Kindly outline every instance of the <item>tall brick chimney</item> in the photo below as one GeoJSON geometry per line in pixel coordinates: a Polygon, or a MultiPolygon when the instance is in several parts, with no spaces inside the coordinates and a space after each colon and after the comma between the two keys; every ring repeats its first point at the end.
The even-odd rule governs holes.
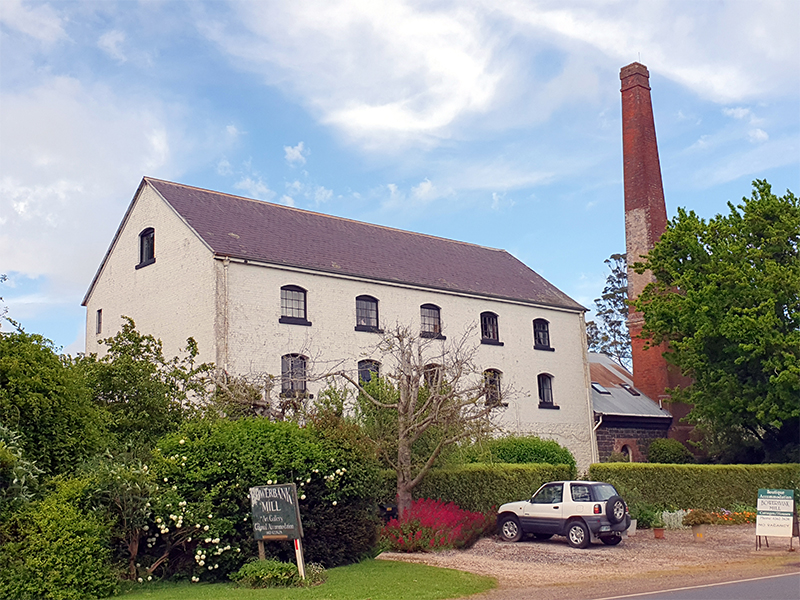
{"type": "MultiPolygon", "coordinates": [[[[628,265],[628,298],[635,299],[653,278],[650,272],[638,274],[629,267],[650,251],[666,229],[667,218],[651,100],[648,69],[637,61],[620,70],[621,85],[626,245],[628,265]]],[[[643,315],[630,309],[628,325],[632,341],[633,378],[635,387],[654,400],[659,401],[669,397],[665,390],[683,383],[682,378],[670,368],[662,354],[667,349],[663,346],[644,349],[645,341],[639,337],[643,323],[643,315]]],[[[679,423],[679,419],[687,414],[689,406],[672,404],[668,407],[675,418],[669,435],[685,442],[692,427],[679,423]]]]}

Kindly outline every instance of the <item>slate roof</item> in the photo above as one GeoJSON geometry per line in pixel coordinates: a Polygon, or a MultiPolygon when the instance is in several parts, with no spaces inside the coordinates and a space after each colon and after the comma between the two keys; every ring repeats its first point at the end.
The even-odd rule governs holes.
{"type": "Polygon", "coordinates": [[[607,390],[609,394],[602,393],[592,386],[592,400],[594,412],[610,415],[671,418],[672,416],[666,409],[660,408],[657,403],[633,387],[632,374],[604,354],[588,352],[591,382],[598,383],[607,390]],[[623,383],[641,394],[637,396],[633,395],[624,388],[623,383]]]}
{"type": "Polygon", "coordinates": [[[194,230],[217,255],[371,279],[514,300],[582,311],[587,310],[506,251],[375,225],[145,177],[143,182],[152,186],[194,230]]]}

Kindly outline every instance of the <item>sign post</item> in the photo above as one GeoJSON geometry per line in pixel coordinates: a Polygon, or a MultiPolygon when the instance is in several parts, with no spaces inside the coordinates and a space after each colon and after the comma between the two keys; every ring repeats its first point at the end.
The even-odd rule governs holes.
{"type": "Polygon", "coordinates": [[[788,537],[792,539],[793,531],[794,501],[794,490],[768,489],[758,489],[758,496],[756,530],[756,549],[760,547],[760,536],[788,537]]]}
{"type": "Polygon", "coordinates": [[[295,483],[261,486],[250,488],[250,495],[254,536],[258,544],[260,560],[265,559],[264,540],[293,540],[299,573],[302,579],[305,579],[305,569],[301,539],[303,534],[297,499],[297,492],[295,483]]]}

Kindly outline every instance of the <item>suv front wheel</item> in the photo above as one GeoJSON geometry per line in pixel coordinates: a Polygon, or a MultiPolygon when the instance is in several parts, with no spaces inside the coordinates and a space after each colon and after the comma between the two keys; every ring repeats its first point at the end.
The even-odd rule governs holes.
{"type": "Polygon", "coordinates": [[[509,542],[518,542],[522,537],[522,530],[519,521],[515,515],[507,515],[502,517],[499,524],[499,532],[502,539],[509,542]]]}
{"type": "Polygon", "coordinates": [[[590,540],[590,536],[588,528],[584,522],[579,520],[577,520],[570,523],[567,530],[567,539],[570,546],[575,548],[584,549],[589,545],[590,540]]]}

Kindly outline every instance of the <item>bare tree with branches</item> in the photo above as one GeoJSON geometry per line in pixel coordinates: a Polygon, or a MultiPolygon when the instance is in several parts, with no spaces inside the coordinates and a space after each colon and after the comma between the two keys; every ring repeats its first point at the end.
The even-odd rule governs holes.
{"type": "Polygon", "coordinates": [[[453,342],[445,342],[421,337],[407,326],[397,325],[384,333],[376,349],[382,356],[382,364],[391,365],[384,376],[394,387],[397,393],[386,395],[378,394],[362,380],[346,371],[339,371],[331,374],[345,380],[355,387],[365,400],[380,411],[388,411],[397,423],[397,445],[396,460],[392,461],[397,473],[398,512],[402,515],[411,507],[413,490],[431,468],[445,447],[467,437],[484,433],[493,428],[490,417],[506,405],[504,400],[509,394],[508,389],[501,392],[499,379],[494,373],[489,377],[475,365],[474,359],[477,349],[470,329],[453,342]],[[433,429],[437,430],[437,440],[424,461],[416,462],[413,458],[412,447],[424,435],[433,429]]]}

